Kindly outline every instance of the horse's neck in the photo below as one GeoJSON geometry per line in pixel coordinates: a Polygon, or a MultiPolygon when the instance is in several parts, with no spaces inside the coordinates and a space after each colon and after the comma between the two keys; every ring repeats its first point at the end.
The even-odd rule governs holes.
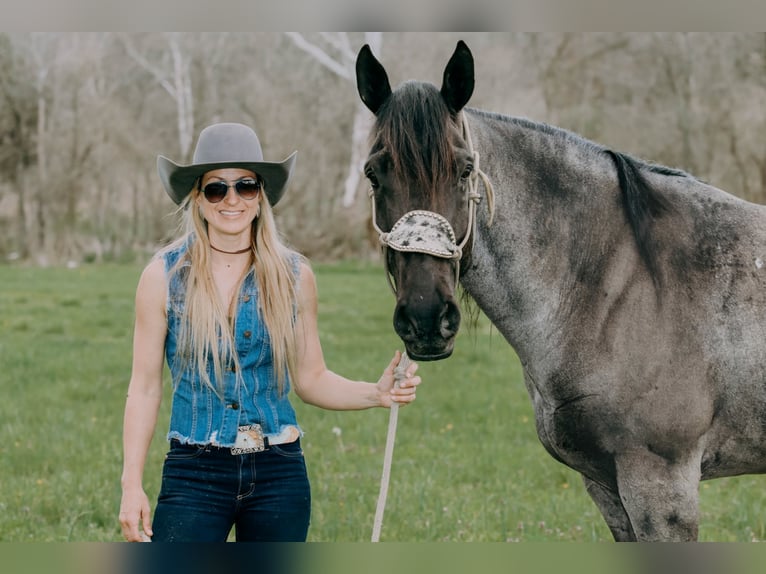
{"type": "Polygon", "coordinates": [[[617,181],[608,159],[579,142],[508,120],[480,116],[473,119],[474,144],[483,160],[482,167],[495,187],[495,222],[488,227],[486,209],[482,209],[479,216],[470,269],[463,277],[463,286],[506,338],[520,351],[523,345],[533,345],[540,340],[549,341],[577,303],[577,294],[592,282],[599,281],[604,254],[632,238],[617,227],[623,219],[619,209],[617,181]]]}

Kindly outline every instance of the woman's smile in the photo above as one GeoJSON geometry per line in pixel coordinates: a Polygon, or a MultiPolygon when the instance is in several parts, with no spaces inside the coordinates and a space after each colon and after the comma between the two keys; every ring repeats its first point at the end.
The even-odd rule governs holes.
{"type": "Polygon", "coordinates": [[[218,213],[226,217],[231,218],[235,218],[243,214],[245,210],[220,210],[218,213]]]}

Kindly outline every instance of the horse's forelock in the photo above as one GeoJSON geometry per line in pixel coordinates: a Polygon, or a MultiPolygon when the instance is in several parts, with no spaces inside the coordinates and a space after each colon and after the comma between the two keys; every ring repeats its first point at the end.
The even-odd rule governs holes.
{"type": "Polygon", "coordinates": [[[454,152],[450,144],[449,129],[452,122],[449,110],[439,92],[433,85],[411,82],[400,86],[379,110],[376,123],[378,147],[394,151],[390,154],[395,180],[411,182],[412,186],[422,191],[428,204],[432,204],[438,190],[449,177],[454,161],[454,152]]]}

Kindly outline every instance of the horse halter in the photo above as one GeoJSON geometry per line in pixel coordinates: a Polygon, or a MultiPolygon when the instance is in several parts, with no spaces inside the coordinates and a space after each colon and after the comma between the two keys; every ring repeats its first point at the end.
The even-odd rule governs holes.
{"type": "MultiPolygon", "coordinates": [[[[479,167],[479,153],[474,150],[467,121],[465,115],[461,113],[461,124],[463,136],[467,143],[469,151],[473,157],[474,169],[469,177],[467,196],[469,206],[467,231],[461,242],[457,244],[455,233],[449,221],[443,216],[435,212],[424,210],[415,210],[405,213],[393,226],[390,232],[383,232],[377,223],[374,195],[372,187],[368,192],[372,208],[372,224],[379,236],[379,240],[385,251],[388,248],[401,252],[415,252],[455,261],[455,274],[456,286],[460,276],[460,264],[463,254],[463,249],[475,231],[477,206],[481,201],[481,196],[477,190],[480,178],[486,191],[489,213],[489,224],[491,225],[494,213],[494,191],[488,177],[479,167]]],[[[386,278],[395,295],[396,289],[385,257],[386,278]]]]}

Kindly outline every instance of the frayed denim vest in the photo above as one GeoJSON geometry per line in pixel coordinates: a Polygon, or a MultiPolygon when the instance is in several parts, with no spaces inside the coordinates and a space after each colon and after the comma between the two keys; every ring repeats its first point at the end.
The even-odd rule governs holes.
{"type": "MultiPolygon", "coordinates": [[[[202,379],[194,366],[177,357],[178,338],[186,291],[186,283],[190,262],[182,262],[180,272],[169,274],[179,260],[186,255],[190,243],[187,242],[178,248],[165,252],[163,256],[168,283],[167,314],[168,329],[165,346],[165,354],[174,385],[168,439],[177,439],[183,443],[208,444],[224,447],[234,446],[239,426],[258,423],[266,436],[279,434],[288,425],[297,426],[295,412],[287,396],[290,385],[286,374],[284,393],[279,392],[272,359],[272,352],[269,335],[258,311],[258,290],[253,269],[249,272],[238,295],[237,314],[235,322],[235,348],[241,367],[241,377],[237,377],[233,365],[224,368],[223,382],[217,381],[211,363],[208,374],[216,390],[211,389],[202,379]]],[[[297,260],[294,266],[297,274],[297,260]]]]}

